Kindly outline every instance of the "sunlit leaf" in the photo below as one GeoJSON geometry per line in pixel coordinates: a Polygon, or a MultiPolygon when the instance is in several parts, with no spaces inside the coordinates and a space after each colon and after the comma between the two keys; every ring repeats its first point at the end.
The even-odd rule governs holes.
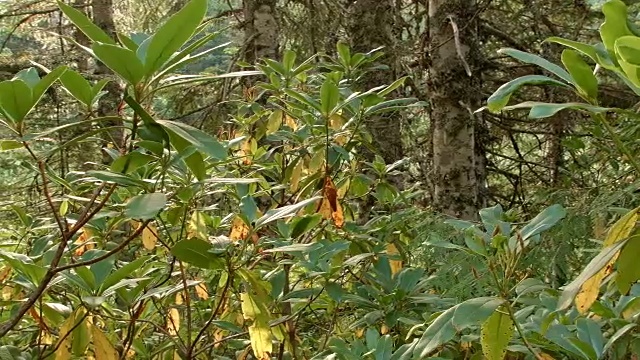
{"type": "Polygon", "coordinates": [[[507,347],[513,335],[514,325],[510,316],[506,313],[504,308],[495,311],[482,326],[481,331],[481,341],[483,353],[487,360],[503,360],[505,356],[507,347]]]}

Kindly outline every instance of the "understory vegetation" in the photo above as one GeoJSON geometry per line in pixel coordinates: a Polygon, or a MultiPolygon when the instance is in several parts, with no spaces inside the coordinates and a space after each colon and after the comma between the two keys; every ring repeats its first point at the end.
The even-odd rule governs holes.
{"type": "MultiPolygon", "coordinates": [[[[389,78],[388,46],[361,49],[343,38],[309,49],[293,30],[273,57],[268,51],[270,10],[244,3],[254,34],[239,45],[237,29],[219,21],[208,0],[178,1],[168,16],[137,32],[107,31],[95,2],[92,18],[80,3],[57,2],[48,14],[59,14],[65,30],[55,34],[43,30],[46,44],[62,43],[73,52],[73,62],[38,58],[7,50],[10,73],[0,84],[0,359],[279,359],[349,360],[470,359],[637,359],[640,352],[640,278],[639,173],[640,34],[631,8],[619,0],[599,4],[598,27],[592,27],[589,40],[555,36],[544,39],[557,53],[526,51],[514,46],[490,49],[500,60],[490,92],[473,95],[467,87],[480,63],[465,37],[470,29],[452,17],[441,17],[452,37],[431,52],[426,93],[411,90],[422,86],[416,74],[398,71],[389,78]],[[558,133],[539,129],[547,121],[564,126],[558,133]],[[611,99],[611,89],[622,89],[625,99],[611,99]],[[407,127],[381,129],[394,121],[407,127]],[[454,58],[454,70],[441,68],[454,58]],[[542,147],[540,135],[552,138],[542,147]],[[494,119],[489,126],[477,119],[494,119]]],[[[0,37],[6,44],[30,37],[2,24],[0,37]]],[[[292,22],[303,13],[292,10],[277,21],[292,22]]],[[[229,11],[235,17],[240,12],[217,4],[215,11],[229,11]]],[[[443,14],[463,11],[451,5],[443,14]]],[[[447,36],[432,29],[434,38],[447,36]]]]}

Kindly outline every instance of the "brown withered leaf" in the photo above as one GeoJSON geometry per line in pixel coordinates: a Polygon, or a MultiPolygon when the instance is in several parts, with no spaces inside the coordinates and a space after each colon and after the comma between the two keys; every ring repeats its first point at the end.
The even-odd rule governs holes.
{"type": "Polygon", "coordinates": [[[338,197],[338,192],[330,176],[326,176],[325,179],[323,189],[323,197],[317,210],[323,217],[325,219],[331,219],[337,228],[342,228],[344,225],[344,215],[338,197]]]}

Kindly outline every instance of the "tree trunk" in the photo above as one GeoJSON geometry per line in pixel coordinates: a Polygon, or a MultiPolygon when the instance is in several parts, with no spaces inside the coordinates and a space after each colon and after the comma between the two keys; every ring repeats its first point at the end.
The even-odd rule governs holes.
{"type": "Polygon", "coordinates": [[[474,24],[475,2],[471,0],[429,0],[429,53],[430,59],[428,87],[428,95],[430,99],[433,155],[433,190],[435,207],[445,214],[465,219],[475,219],[477,215],[480,184],[477,176],[485,172],[478,170],[480,152],[476,150],[476,128],[478,121],[473,112],[480,104],[479,75],[474,73],[479,55],[476,42],[476,30],[474,24]]]}
{"type": "MultiPolygon", "coordinates": [[[[113,0],[95,0],[93,3],[93,19],[96,25],[113,38],[116,39],[116,31],[113,16],[113,0]]],[[[108,93],[99,101],[97,112],[99,116],[112,116],[117,115],[117,110],[122,98],[122,89],[120,85],[117,81],[111,81],[104,87],[108,93]]],[[[107,146],[110,142],[116,149],[120,149],[125,145],[124,132],[122,129],[114,129],[106,133],[103,142],[103,146],[107,146]]],[[[102,63],[98,61],[95,73],[100,75],[107,76],[113,72],[102,63]]],[[[114,121],[103,122],[104,126],[122,126],[122,121],[112,120],[114,121]]],[[[106,153],[103,157],[103,163],[108,163],[112,160],[106,153]]]]}
{"type": "MultiPolygon", "coordinates": [[[[392,0],[359,0],[352,4],[350,14],[351,21],[349,31],[354,52],[366,53],[378,47],[384,47],[383,51],[385,55],[378,60],[381,64],[388,66],[388,70],[376,70],[367,74],[361,84],[357,84],[360,90],[367,90],[382,85],[389,85],[395,80],[396,52],[393,45],[398,42],[393,33],[395,7],[392,0]]],[[[365,124],[367,129],[372,135],[373,145],[377,151],[384,159],[387,165],[403,158],[402,135],[401,137],[402,119],[398,113],[391,113],[383,116],[377,116],[367,119],[365,124]]],[[[370,153],[368,157],[372,158],[370,153]]]]}
{"type": "Polygon", "coordinates": [[[244,23],[245,45],[243,56],[243,60],[248,63],[253,64],[261,58],[278,59],[278,37],[279,29],[276,17],[276,0],[246,0],[243,2],[244,14],[244,23]]]}

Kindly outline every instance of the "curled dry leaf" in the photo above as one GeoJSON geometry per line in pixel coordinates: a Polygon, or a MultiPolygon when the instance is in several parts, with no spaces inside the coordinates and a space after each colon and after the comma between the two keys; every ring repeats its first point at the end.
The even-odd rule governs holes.
{"type": "Polygon", "coordinates": [[[344,215],[338,197],[338,192],[330,176],[326,176],[323,189],[323,197],[317,210],[323,217],[325,219],[331,219],[337,228],[342,228],[344,225],[344,215]]]}

